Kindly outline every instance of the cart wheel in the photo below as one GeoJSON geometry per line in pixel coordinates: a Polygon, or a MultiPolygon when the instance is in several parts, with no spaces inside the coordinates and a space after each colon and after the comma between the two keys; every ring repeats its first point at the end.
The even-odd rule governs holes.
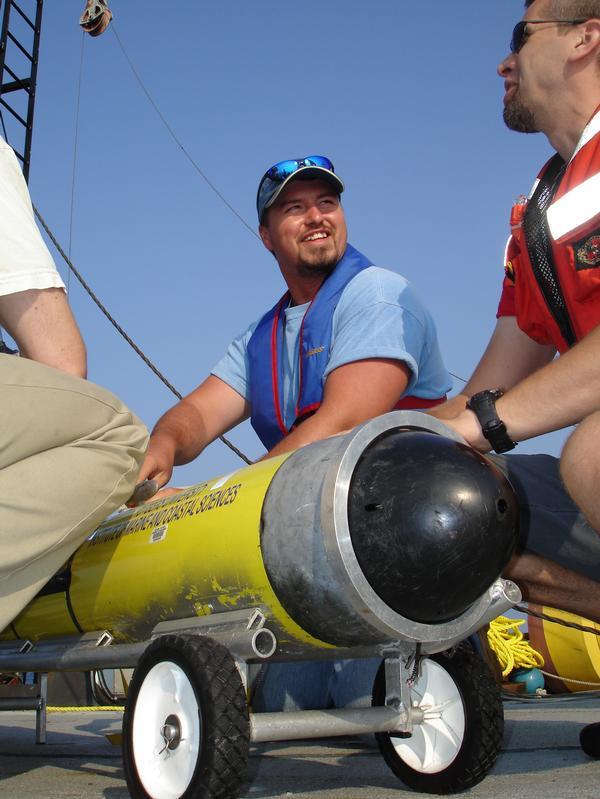
{"type": "MultiPolygon", "coordinates": [[[[463,648],[452,657],[443,653],[421,660],[421,673],[411,690],[412,704],[424,712],[423,723],[415,723],[410,737],[395,737],[386,733],[376,734],[380,750],[389,767],[408,786],[418,791],[437,794],[450,794],[474,786],[482,780],[492,767],[501,748],[504,724],[503,711],[499,689],[487,667],[475,653],[463,648]]],[[[383,705],[385,701],[385,674],[383,662],[374,684],[373,705],[383,705]]]]}
{"type": "Polygon", "coordinates": [[[123,752],[125,776],[131,796],[135,799],[214,799],[235,797],[243,776],[249,749],[249,720],[245,691],[233,658],[225,647],[211,639],[184,635],[165,635],[152,642],[141,657],[130,684],[123,722],[123,752]]]}

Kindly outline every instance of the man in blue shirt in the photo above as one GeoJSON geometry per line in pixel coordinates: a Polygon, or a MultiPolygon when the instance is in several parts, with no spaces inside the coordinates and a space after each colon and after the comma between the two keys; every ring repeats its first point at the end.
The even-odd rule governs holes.
{"type": "MultiPolygon", "coordinates": [[[[345,217],[339,198],[345,187],[328,158],[319,155],[274,164],[263,176],[257,194],[259,233],[266,248],[275,256],[288,289],[284,296],[262,317],[231,343],[226,353],[203,383],[161,418],[154,429],[139,479],[153,479],[162,487],[170,478],[174,466],[192,461],[211,441],[248,417],[271,457],[346,430],[396,407],[427,409],[442,402],[452,383],[443,364],[433,320],[407,281],[396,273],[375,266],[348,243],[345,217]]],[[[378,659],[313,663],[274,663],[262,674],[253,700],[254,710],[285,710],[368,704],[378,659]]]]}
{"type": "Polygon", "coordinates": [[[288,289],[282,300],[234,341],[208,378],[157,422],[140,477],[154,480],[161,486],[169,481],[174,466],[192,461],[211,441],[248,417],[271,456],[283,453],[350,428],[395,407],[427,408],[441,401],[452,384],[440,356],[434,322],[408,282],[398,274],[375,266],[348,244],[345,216],[339,198],[345,187],[328,159],[320,155],[278,163],[263,175],[257,197],[260,236],[266,248],[274,254],[288,289]]]}

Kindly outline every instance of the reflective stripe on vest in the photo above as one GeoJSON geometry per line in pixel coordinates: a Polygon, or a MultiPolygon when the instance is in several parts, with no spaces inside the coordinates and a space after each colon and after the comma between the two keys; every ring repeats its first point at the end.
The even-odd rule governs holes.
{"type": "Polygon", "coordinates": [[[597,173],[580,184],[555,201],[547,210],[547,219],[552,238],[556,241],[579,228],[600,213],[600,173],[597,173]]]}

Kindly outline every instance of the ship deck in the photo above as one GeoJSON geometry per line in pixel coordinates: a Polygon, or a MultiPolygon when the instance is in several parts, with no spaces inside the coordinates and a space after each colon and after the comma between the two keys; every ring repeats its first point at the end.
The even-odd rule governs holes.
{"type": "MultiPolygon", "coordinates": [[[[1,796],[5,799],[76,799],[124,799],[128,796],[119,748],[109,742],[106,734],[120,731],[121,714],[116,711],[49,713],[46,745],[35,745],[35,713],[31,711],[0,712],[0,758],[1,796]]],[[[511,701],[505,703],[506,726],[503,750],[494,768],[483,781],[469,792],[469,796],[490,799],[550,799],[597,799],[600,794],[600,762],[589,759],[578,746],[579,729],[587,723],[600,720],[600,700],[577,697],[568,701],[546,700],[530,703],[511,701]]],[[[260,744],[252,747],[247,773],[248,778],[240,796],[244,799],[383,799],[415,794],[399,782],[385,764],[377,749],[358,739],[345,738],[303,742],[260,744]]]]}

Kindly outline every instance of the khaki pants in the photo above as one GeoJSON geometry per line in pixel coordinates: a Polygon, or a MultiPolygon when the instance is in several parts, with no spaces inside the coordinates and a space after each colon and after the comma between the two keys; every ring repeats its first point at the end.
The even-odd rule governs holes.
{"type": "Polygon", "coordinates": [[[0,356],[0,631],[10,623],[102,520],[126,500],[132,493],[148,439],[146,428],[113,394],[91,383],[29,360],[9,355],[0,356]]]}

